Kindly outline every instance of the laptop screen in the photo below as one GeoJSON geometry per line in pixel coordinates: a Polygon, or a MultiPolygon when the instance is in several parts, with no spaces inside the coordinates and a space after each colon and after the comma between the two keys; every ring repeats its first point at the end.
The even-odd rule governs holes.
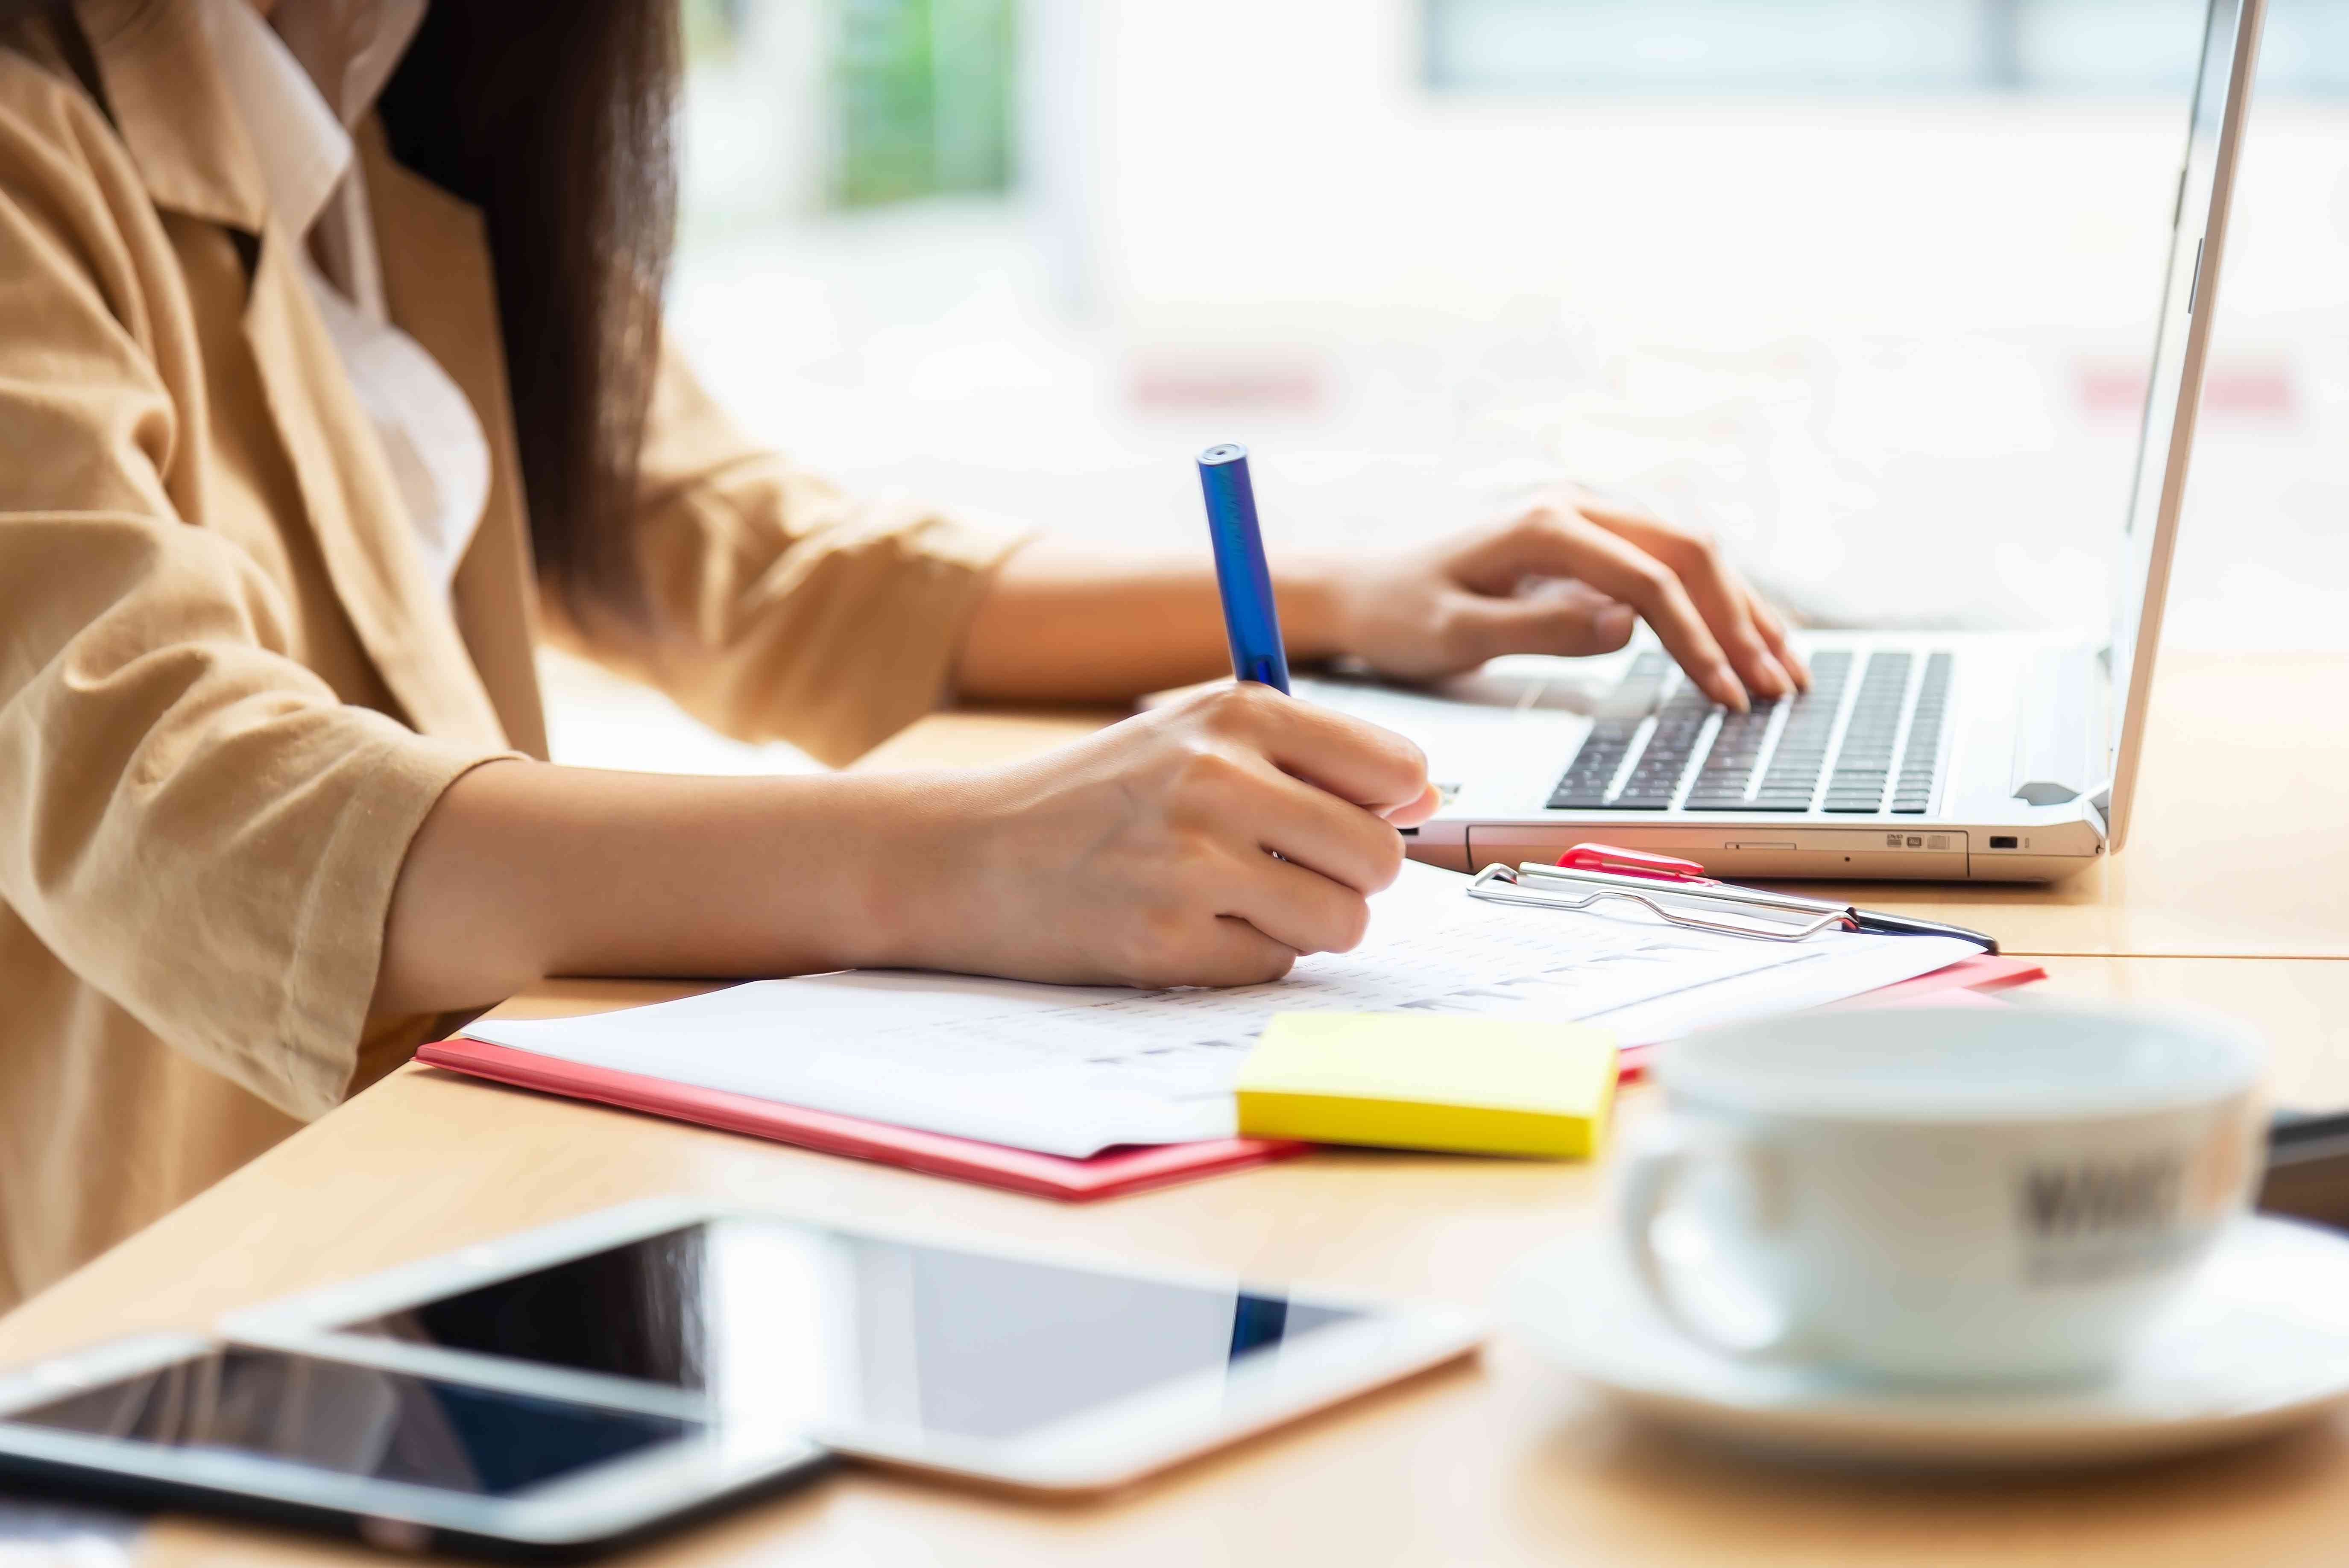
{"type": "MultiPolygon", "coordinates": [[[[2261,0],[2211,0],[2174,214],[2172,241],[2127,525],[2123,572],[2117,583],[2111,652],[2113,704],[2109,738],[2116,766],[2125,775],[2134,770],[2126,727],[2143,711],[2143,693],[2131,694],[2132,672],[2141,660],[2148,665],[2167,586],[2168,545],[2185,485],[2206,334],[2192,330],[2211,304],[2225,218],[2224,202],[2232,176],[2230,149],[2222,145],[2229,122],[2240,123],[2239,98],[2248,92],[2261,0]]],[[[2113,836],[2118,841],[2130,778],[2115,779],[2113,836]]]]}

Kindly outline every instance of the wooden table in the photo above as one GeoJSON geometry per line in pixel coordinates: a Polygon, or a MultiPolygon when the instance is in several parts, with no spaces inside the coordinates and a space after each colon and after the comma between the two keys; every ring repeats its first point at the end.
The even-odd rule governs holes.
{"type": "MultiPolygon", "coordinates": [[[[847,1471],[802,1494],[740,1512],[628,1559],[660,1565],[1199,1563],[1889,1563],[2334,1564],[2349,1554],[2349,1423],[2327,1424],[2243,1451],[2093,1476],[1976,1480],[1869,1479],[1738,1460],[1619,1420],[1504,1336],[1480,1362],[1436,1373],[1193,1465],[1118,1498],[1073,1505],[1016,1501],[872,1471],[847,1471]]],[[[202,1325],[225,1309],[615,1202],[693,1191],[843,1219],[869,1215],[1345,1291],[1483,1301],[1524,1251],[1591,1219],[1600,1174],[1582,1166],[1340,1152],[1098,1205],[1070,1207],[493,1088],[406,1068],[0,1321],[0,1364],[141,1328],[202,1325]]],[[[2312,876],[2349,841],[2343,727],[2312,721],[2349,679],[2349,660],[2182,664],[2167,670],[2141,841],[2094,883],[2057,890],[1959,889],[1909,903],[1957,910],[2047,958],[2054,990],[2073,995],[2218,1008],[2245,1017],[2272,1040],[2280,1097],[2349,1099],[2349,931],[2312,876]],[[2243,762],[2261,769],[2234,842],[2207,844],[2185,830],[2194,808],[2243,762]],[[2261,738],[2260,713],[2297,745],[2261,738]]],[[[357,1550],[196,1522],[164,1521],[144,1538],[141,1564],[170,1568],[381,1562],[357,1550]]],[[[1063,738],[1098,718],[943,717],[899,738],[867,766],[986,760],[1063,738]]],[[[516,1000],[507,1010],[543,1016],[650,1000],[690,986],[571,981],[516,1000]]]]}

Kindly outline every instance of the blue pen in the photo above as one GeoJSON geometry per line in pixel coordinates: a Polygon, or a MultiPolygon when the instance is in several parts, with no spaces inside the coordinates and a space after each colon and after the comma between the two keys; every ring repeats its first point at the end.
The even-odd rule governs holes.
{"type": "Polygon", "coordinates": [[[1197,459],[1234,671],[1237,679],[1268,685],[1286,694],[1290,688],[1288,669],[1261,537],[1245,447],[1226,442],[1206,449],[1197,459]]]}

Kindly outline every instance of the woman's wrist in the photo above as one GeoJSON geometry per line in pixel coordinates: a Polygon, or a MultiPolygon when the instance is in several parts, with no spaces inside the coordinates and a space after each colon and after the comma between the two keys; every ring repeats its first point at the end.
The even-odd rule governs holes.
{"type": "Polygon", "coordinates": [[[1344,562],[1333,554],[1309,553],[1283,557],[1275,575],[1275,596],[1287,653],[1293,663],[1321,662],[1355,651],[1347,623],[1344,584],[1348,570],[1344,562]]]}
{"type": "Polygon", "coordinates": [[[823,913],[825,931],[842,967],[922,967],[937,956],[936,926],[943,914],[941,876],[957,858],[973,826],[956,808],[963,781],[959,774],[926,773],[840,774],[803,781],[819,799],[805,814],[826,864],[814,881],[829,888],[833,906],[823,913]]]}

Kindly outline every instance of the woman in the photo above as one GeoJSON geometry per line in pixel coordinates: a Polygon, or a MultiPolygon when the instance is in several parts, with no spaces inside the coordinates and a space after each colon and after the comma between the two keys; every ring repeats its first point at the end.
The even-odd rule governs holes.
{"type": "MultiPolygon", "coordinates": [[[[948,696],[1111,699],[1214,675],[1222,645],[1203,565],[1109,557],[918,510],[854,501],[740,438],[662,347],[657,309],[669,241],[676,16],[661,0],[533,6],[405,0],[16,0],[0,80],[0,1306],[41,1286],[395,1066],[446,1020],[554,973],[762,975],[859,965],[929,966],[1063,981],[1226,984],[1278,976],[1299,954],[1350,946],[1432,797],[1416,751],[1392,735],[1261,692],[1223,692],[1140,717],[1039,762],[954,773],[740,779],[643,777],[550,767],[531,655],[542,633],[658,686],[721,729],[846,760],[948,696]]],[[[1803,677],[1775,621],[1702,543],[1642,515],[1559,501],[1418,552],[1289,564],[1278,591],[1298,657],[1355,654],[1400,676],[1433,676],[1513,649],[1584,653],[1621,645],[1636,611],[1721,701],[1778,696],[1803,677]],[[1519,596],[1530,578],[1574,579],[1580,592],[1519,596]]]]}

